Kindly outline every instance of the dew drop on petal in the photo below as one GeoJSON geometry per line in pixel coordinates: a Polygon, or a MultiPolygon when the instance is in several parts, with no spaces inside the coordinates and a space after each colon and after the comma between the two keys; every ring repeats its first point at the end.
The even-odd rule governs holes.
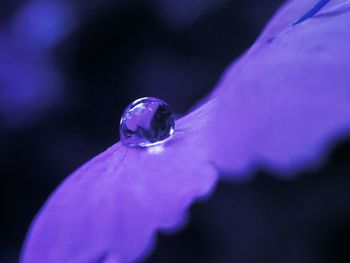
{"type": "Polygon", "coordinates": [[[131,146],[147,147],[160,144],[170,137],[174,133],[175,121],[174,114],[169,105],[163,101],[157,98],[145,97],[134,101],[125,110],[121,118],[120,125],[120,139],[124,145],[131,146]]]}

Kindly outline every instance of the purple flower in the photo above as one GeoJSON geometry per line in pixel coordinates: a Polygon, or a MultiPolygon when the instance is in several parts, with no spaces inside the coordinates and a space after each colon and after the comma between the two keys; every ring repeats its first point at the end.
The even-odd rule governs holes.
{"type": "Polygon", "coordinates": [[[173,231],[183,222],[186,209],[196,198],[205,197],[213,190],[217,177],[217,167],[235,175],[245,176],[257,165],[262,165],[267,169],[274,169],[288,173],[316,163],[325,155],[325,150],[341,136],[345,136],[350,130],[349,60],[350,56],[349,44],[350,32],[347,22],[350,18],[346,5],[326,7],[314,16],[293,27],[294,23],[316,3],[309,1],[291,1],[284,7],[249,51],[229,69],[211,99],[176,123],[175,136],[160,148],[136,149],[116,144],[83,166],[65,180],[49,199],[35,219],[29,232],[22,255],[22,262],[130,262],[140,259],[147,254],[154,243],[155,231],[173,231]]]}

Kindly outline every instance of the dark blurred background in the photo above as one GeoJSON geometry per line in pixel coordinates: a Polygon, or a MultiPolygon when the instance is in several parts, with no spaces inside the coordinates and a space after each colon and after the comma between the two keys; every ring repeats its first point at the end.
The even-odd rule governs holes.
{"type": "MultiPolygon", "coordinates": [[[[31,1],[15,0],[0,2],[0,207],[0,263],[17,262],[22,243],[31,220],[53,189],[76,168],[118,140],[118,124],[122,109],[134,99],[145,96],[152,96],[164,99],[180,114],[186,113],[192,105],[211,90],[227,65],[251,45],[283,0],[254,1],[250,0],[155,0],[143,1],[121,0],[98,0],[78,1],[49,0],[31,1]]],[[[158,245],[145,262],[350,262],[350,186],[349,143],[344,142],[336,147],[323,167],[317,171],[301,175],[290,181],[278,180],[278,176],[260,172],[251,181],[244,183],[221,182],[211,199],[197,204],[190,211],[191,221],[182,232],[172,235],[159,235],[158,245]]]]}

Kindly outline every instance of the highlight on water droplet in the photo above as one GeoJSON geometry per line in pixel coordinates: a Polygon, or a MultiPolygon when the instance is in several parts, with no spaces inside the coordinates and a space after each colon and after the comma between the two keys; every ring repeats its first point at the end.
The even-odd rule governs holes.
{"type": "Polygon", "coordinates": [[[175,117],[173,112],[169,105],[160,99],[151,97],[145,97],[136,100],[129,105],[125,110],[120,121],[120,138],[123,144],[132,147],[148,147],[161,144],[165,141],[174,133],[175,123],[175,117]]]}

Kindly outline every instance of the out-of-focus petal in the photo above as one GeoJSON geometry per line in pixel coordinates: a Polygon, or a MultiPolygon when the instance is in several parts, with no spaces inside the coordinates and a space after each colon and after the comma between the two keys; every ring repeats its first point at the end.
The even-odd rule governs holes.
{"type": "Polygon", "coordinates": [[[0,32],[0,122],[6,127],[16,128],[31,124],[47,114],[47,112],[57,106],[62,98],[63,89],[60,72],[44,57],[36,56],[28,52],[22,52],[11,46],[12,43],[10,38],[2,32],[0,32]]]}
{"type": "Polygon", "coordinates": [[[333,10],[337,6],[328,7],[316,15],[293,27],[292,24],[307,11],[307,3],[310,9],[318,1],[291,1],[275,18],[257,42],[238,63],[232,66],[227,72],[221,83],[217,94],[220,98],[217,111],[212,126],[213,145],[216,149],[214,156],[216,165],[235,174],[245,172],[256,166],[264,166],[274,170],[291,173],[310,164],[316,164],[324,155],[326,149],[339,138],[350,132],[350,29],[348,21],[350,21],[350,11],[343,7],[333,10]]]}
{"type": "Polygon", "coordinates": [[[22,47],[24,49],[36,50],[43,51],[54,47],[60,41],[70,33],[75,25],[73,8],[66,2],[60,1],[44,1],[40,0],[38,1],[32,1],[25,5],[16,15],[11,28],[12,36],[17,45],[22,47]],[[26,43],[25,47],[20,46],[26,43]]]}
{"type": "Polygon", "coordinates": [[[89,162],[69,177],[49,199],[34,221],[26,241],[21,262],[28,263],[36,262],[57,263],[101,262],[113,255],[111,260],[123,262],[131,262],[143,256],[148,251],[152,244],[155,231],[159,229],[171,230],[178,226],[183,221],[186,208],[195,198],[204,197],[209,193],[216,181],[217,173],[208,162],[208,153],[204,148],[205,142],[201,136],[205,128],[212,106],[212,102],[206,104],[177,122],[176,131],[173,138],[160,148],[139,149],[125,147],[119,142],[89,162]]]}

